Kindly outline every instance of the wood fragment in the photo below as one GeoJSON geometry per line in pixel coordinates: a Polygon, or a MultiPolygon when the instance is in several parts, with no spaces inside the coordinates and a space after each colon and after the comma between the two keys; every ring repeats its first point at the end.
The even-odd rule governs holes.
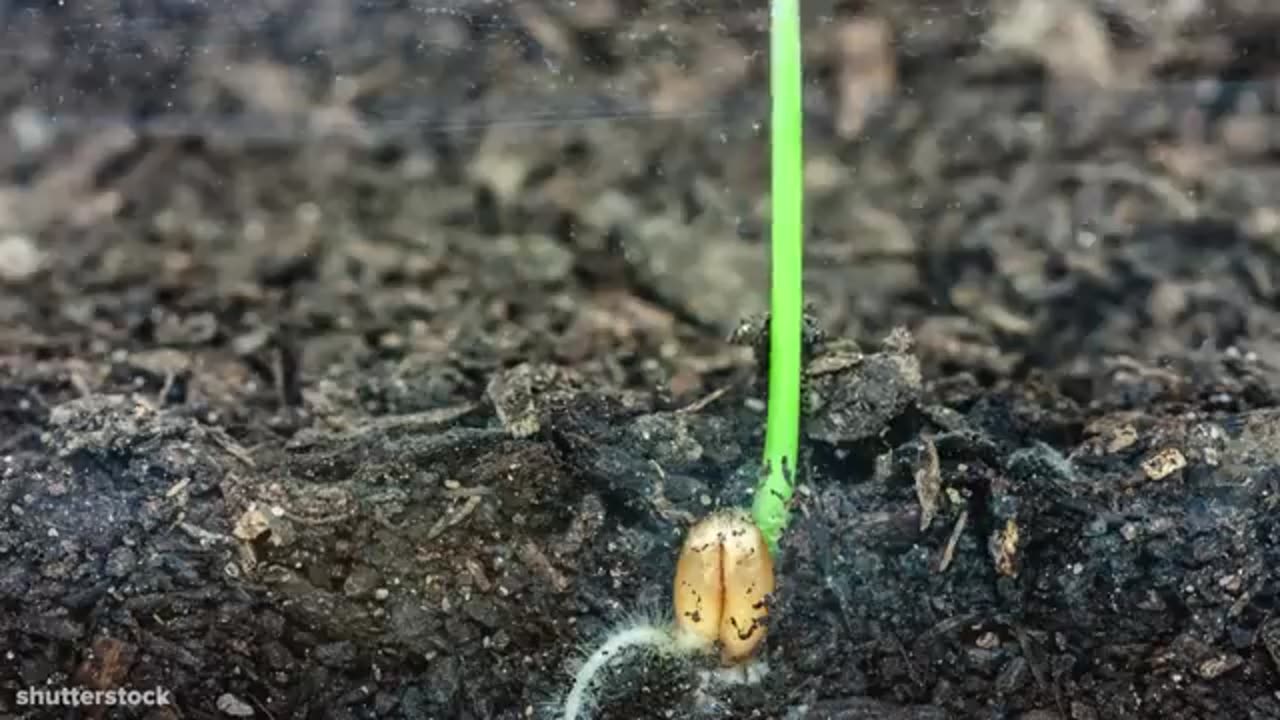
{"type": "Polygon", "coordinates": [[[699,412],[715,401],[725,395],[732,387],[730,384],[713,391],[705,396],[675,411],[678,414],[689,414],[699,412]]]}
{"type": "Polygon", "coordinates": [[[956,547],[960,538],[967,524],[968,514],[968,509],[962,511],[954,526],[937,565],[937,572],[941,573],[946,572],[953,560],[956,547]]]}
{"type": "Polygon", "coordinates": [[[482,496],[477,495],[469,498],[457,512],[440,518],[428,531],[426,536],[428,540],[433,540],[450,528],[462,522],[478,507],[482,500],[482,496]]]}
{"type": "Polygon", "coordinates": [[[923,462],[918,466],[914,474],[914,482],[916,494],[921,507],[920,520],[920,532],[927,530],[937,513],[940,504],[941,488],[940,462],[936,446],[931,437],[923,438],[924,454],[923,462]]]}

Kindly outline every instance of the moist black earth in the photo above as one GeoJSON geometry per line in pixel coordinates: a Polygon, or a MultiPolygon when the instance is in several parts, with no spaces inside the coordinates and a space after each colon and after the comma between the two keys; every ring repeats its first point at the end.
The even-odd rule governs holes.
{"type": "MultiPolygon", "coordinates": [[[[553,718],[578,657],[619,624],[665,615],[683,530],[710,511],[748,503],[759,465],[767,389],[759,352],[768,296],[767,4],[622,0],[398,2],[103,2],[1,4],[0,161],[0,716],[27,718],[553,718]],[[168,690],[165,706],[31,706],[33,689],[168,690]]],[[[869,2],[805,2],[808,358],[799,492],[781,550],[761,682],[728,689],[705,681],[706,663],[635,652],[610,666],[592,718],[1167,720],[1280,718],[1280,181],[1279,10],[1248,0],[869,2]]]]}

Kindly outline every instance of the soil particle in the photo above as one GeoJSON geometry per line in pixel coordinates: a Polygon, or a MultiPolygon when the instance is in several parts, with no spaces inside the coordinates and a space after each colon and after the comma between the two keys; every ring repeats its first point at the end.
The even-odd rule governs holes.
{"type": "Polygon", "coordinates": [[[818,354],[808,367],[808,374],[805,433],[809,438],[831,444],[854,443],[874,437],[918,402],[923,387],[919,361],[911,352],[893,348],[864,356],[838,350],[831,354],[818,354]]]}

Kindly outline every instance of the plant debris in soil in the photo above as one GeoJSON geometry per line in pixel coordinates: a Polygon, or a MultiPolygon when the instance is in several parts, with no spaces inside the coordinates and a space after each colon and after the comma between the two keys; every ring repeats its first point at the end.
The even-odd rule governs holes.
{"type": "MultiPolygon", "coordinates": [[[[151,0],[0,8],[6,58],[0,138],[0,714],[37,718],[547,718],[583,649],[636,614],[663,614],[683,529],[710,511],[747,502],[757,474],[766,387],[756,353],[767,295],[766,6],[762,3],[460,1],[426,6],[329,2],[198,4],[151,0]],[[63,688],[169,690],[168,707],[20,707],[23,691],[63,688]]],[[[701,663],[637,654],[611,667],[593,717],[830,720],[1280,718],[1280,207],[1274,148],[1280,12],[1243,0],[875,2],[806,4],[809,344],[801,491],[782,550],[762,679],[733,689],[708,683],[701,663]]]]}

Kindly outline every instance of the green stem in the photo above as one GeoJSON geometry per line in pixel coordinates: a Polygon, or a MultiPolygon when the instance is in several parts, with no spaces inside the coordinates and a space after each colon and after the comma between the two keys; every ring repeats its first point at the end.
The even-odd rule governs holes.
{"type": "Polygon", "coordinates": [[[768,408],[764,456],[764,472],[754,497],[752,514],[774,553],[789,519],[789,503],[794,489],[798,450],[802,362],[803,284],[803,190],[802,73],[799,0],[774,0],[772,7],[770,72],[771,99],[771,134],[772,274],[770,331],[768,408]]]}

